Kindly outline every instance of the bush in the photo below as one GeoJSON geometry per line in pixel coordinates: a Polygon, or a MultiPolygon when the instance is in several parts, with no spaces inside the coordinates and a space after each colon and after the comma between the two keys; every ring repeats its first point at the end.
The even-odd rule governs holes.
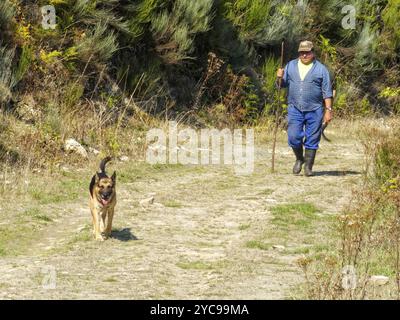
{"type": "Polygon", "coordinates": [[[363,127],[360,132],[366,160],[366,173],[363,185],[353,192],[352,199],[341,215],[336,219],[334,238],[339,244],[322,253],[323,258],[318,260],[316,256],[309,256],[298,261],[307,276],[308,299],[398,299],[400,295],[400,245],[400,214],[400,137],[398,122],[389,123],[383,126],[376,122],[368,127],[363,127]],[[389,284],[379,289],[369,282],[371,275],[382,275],[390,277],[389,284]],[[357,277],[351,283],[353,275],[357,277]]]}
{"type": "Polygon", "coordinates": [[[0,104],[8,101],[11,97],[11,89],[15,86],[16,82],[16,78],[12,67],[13,65],[13,61],[15,53],[15,50],[11,49],[7,49],[6,47],[2,47],[0,42],[0,104]]]}
{"type": "Polygon", "coordinates": [[[151,30],[156,43],[155,49],[167,64],[176,64],[186,59],[190,59],[190,55],[195,50],[194,43],[194,39],[199,33],[203,33],[209,30],[210,22],[213,18],[212,9],[213,0],[200,0],[196,1],[184,0],[176,0],[171,11],[166,9],[159,14],[153,17],[151,21],[151,30]]]}
{"type": "Polygon", "coordinates": [[[111,58],[118,48],[116,36],[113,32],[109,32],[106,24],[102,23],[97,23],[80,42],[77,46],[78,55],[82,61],[87,63],[92,60],[98,63],[103,64],[107,63],[111,58]]]}
{"type": "MultiPolygon", "coordinates": [[[[341,9],[344,3],[340,0],[303,1],[291,0],[175,0],[65,0],[33,1],[1,0],[0,5],[0,102],[8,102],[8,106],[17,105],[24,96],[32,96],[35,105],[26,108],[40,115],[40,108],[47,105],[58,106],[61,117],[74,117],[70,113],[77,112],[82,117],[91,117],[82,110],[91,110],[100,103],[109,106],[106,121],[101,114],[95,125],[90,121],[76,122],[68,130],[83,136],[95,128],[101,131],[114,126],[116,121],[122,124],[129,123],[131,117],[149,118],[155,117],[187,119],[196,123],[233,126],[235,121],[243,124],[274,111],[278,100],[275,88],[276,69],[279,63],[281,39],[286,37],[285,62],[297,56],[298,41],[305,35],[316,44],[319,57],[334,72],[337,85],[337,96],[334,107],[338,116],[349,117],[369,114],[374,111],[399,113],[400,107],[398,99],[388,88],[396,89],[400,80],[399,71],[398,0],[354,1],[357,11],[356,30],[344,30],[340,25],[341,9]],[[57,29],[44,31],[40,23],[39,5],[54,4],[57,14],[57,29]],[[215,65],[209,64],[211,52],[216,56],[215,65]],[[132,101],[129,108],[121,107],[126,100],[132,101]]],[[[31,121],[35,127],[38,121],[31,121]]],[[[118,149],[114,143],[112,149],[118,149]]]]}
{"type": "Polygon", "coordinates": [[[395,48],[400,46],[400,22],[399,18],[400,14],[400,0],[388,0],[388,1],[387,5],[383,11],[382,16],[383,19],[385,24],[385,28],[387,28],[390,32],[394,41],[395,48]]]}
{"type": "Polygon", "coordinates": [[[2,0],[0,4],[0,30],[4,30],[2,32],[11,28],[9,27],[12,26],[12,23],[16,13],[16,9],[14,4],[8,0],[2,0]]]}
{"type": "Polygon", "coordinates": [[[255,0],[241,0],[237,1],[225,0],[226,15],[227,19],[231,21],[238,30],[240,38],[251,45],[255,45],[262,46],[279,44],[282,38],[286,38],[289,42],[297,40],[304,30],[304,17],[307,15],[308,9],[306,2],[298,3],[294,1],[255,0]]]}

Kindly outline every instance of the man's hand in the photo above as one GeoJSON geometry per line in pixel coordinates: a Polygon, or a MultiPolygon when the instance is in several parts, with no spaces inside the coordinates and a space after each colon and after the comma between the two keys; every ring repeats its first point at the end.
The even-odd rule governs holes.
{"type": "Polygon", "coordinates": [[[280,68],[279,68],[277,72],[277,77],[279,78],[283,78],[284,74],[284,69],[280,68]]]}
{"type": "Polygon", "coordinates": [[[325,112],[324,116],[323,123],[329,124],[333,117],[332,109],[333,99],[331,98],[326,98],[328,99],[324,99],[325,108],[325,112]]]}
{"type": "Polygon", "coordinates": [[[323,123],[329,124],[329,123],[333,118],[332,111],[331,111],[327,109],[326,108],[324,116],[323,123]]]}

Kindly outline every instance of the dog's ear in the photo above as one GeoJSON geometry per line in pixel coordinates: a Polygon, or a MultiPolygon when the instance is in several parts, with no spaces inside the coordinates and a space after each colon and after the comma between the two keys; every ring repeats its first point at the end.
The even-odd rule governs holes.
{"type": "Polygon", "coordinates": [[[96,173],[94,177],[95,181],[94,180],[95,184],[99,184],[97,183],[101,180],[100,179],[99,173],[96,173]]]}
{"type": "Polygon", "coordinates": [[[93,198],[93,189],[96,183],[95,181],[96,179],[97,174],[93,176],[90,183],[89,188],[90,194],[93,198]]]}
{"type": "Polygon", "coordinates": [[[112,180],[115,186],[116,183],[116,172],[114,171],[113,175],[111,177],[112,180]]]}

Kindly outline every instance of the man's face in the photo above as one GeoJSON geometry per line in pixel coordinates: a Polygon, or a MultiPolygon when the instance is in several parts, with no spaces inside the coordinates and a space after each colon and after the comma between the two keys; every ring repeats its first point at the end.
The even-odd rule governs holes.
{"type": "Polygon", "coordinates": [[[315,56],[313,51],[302,51],[300,52],[299,53],[299,57],[302,63],[306,64],[307,65],[313,62],[315,56]]]}

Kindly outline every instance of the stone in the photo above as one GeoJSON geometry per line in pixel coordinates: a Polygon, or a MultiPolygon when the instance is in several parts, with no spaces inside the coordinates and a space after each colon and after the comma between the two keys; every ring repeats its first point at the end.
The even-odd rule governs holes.
{"type": "Polygon", "coordinates": [[[154,198],[152,195],[151,197],[141,200],[140,203],[143,207],[144,206],[150,205],[154,203],[154,198]]]}
{"type": "Polygon", "coordinates": [[[89,152],[94,154],[95,155],[101,154],[100,153],[100,151],[94,148],[90,147],[88,149],[89,152]]]}
{"type": "Polygon", "coordinates": [[[42,115],[41,111],[38,109],[37,104],[34,99],[32,95],[25,95],[18,103],[16,108],[16,112],[21,119],[26,122],[30,122],[34,123],[37,121],[39,121],[42,115]]]}
{"type": "Polygon", "coordinates": [[[60,169],[65,172],[71,172],[71,171],[68,167],[64,166],[63,165],[60,169]]]}
{"type": "Polygon", "coordinates": [[[125,162],[129,161],[129,157],[127,156],[120,156],[119,159],[120,161],[125,162]]]}
{"type": "Polygon", "coordinates": [[[64,147],[65,151],[73,152],[76,153],[85,158],[88,158],[88,154],[85,148],[79,143],[74,139],[69,139],[65,141],[64,147]]]}
{"type": "Polygon", "coordinates": [[[387,284],[389,281],[389,277],[380,275],[375,275],[370,277],[370,282],[375,285],[380,286],[387,284]]]}

